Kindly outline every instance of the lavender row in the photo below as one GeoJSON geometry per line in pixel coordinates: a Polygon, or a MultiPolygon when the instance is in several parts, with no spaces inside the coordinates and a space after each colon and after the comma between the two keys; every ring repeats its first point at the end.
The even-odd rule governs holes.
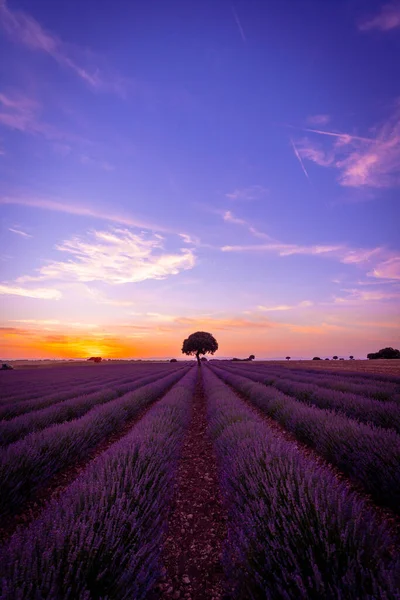
{"type": "Polygon", "coordinates": [[[398,558],[392,557],[393,538],[387,524],[378,521],[374,513],[326,468],[319,466],[299,451],[295,444],[283,439],[269,427],[208,369],[203,369],[203,376],[208,405],[209,433],[215,444],[219,466],[222,492],[228,509],[228,536],[224,551],[224,568],[235,590],[232,598],[304,600],[327,598],[363,598],[372,600],[394,598],[400,579],[400,566],[398,558]]]}
{"type": "MultiPolygon", "coordinates": [[[[12,385],[19,390],[14,392],[12,395],[3,396],[0,401],[0,405],[23,402],[51,394],[62,392],[70,392],[71,388],[89,385],[105,383],[108,381],[124,378],[138,371],[152,370],[156,367],[160,370],[171,370],[172,365],[165,364],[151,365],[141,363],[135,366],[126,365],[117,367],[113,366],[109,367],[93,366],[79,371],[85,370],[85,378],[72,377],[72,374],[68,375],[68,369],[44,369],[40,371],[42,377],[35,382],[28,379],[23,387],[18,380],[19,372],[12,373],[12,385]]],[[[3,376],[2,383],[6,383],[3,376]]]]}
{"type": "MultiPolygon", "coordinates": [[[[372,381],[383,382],[391,382],[400,385],[400,377],[395,375],[390,375],[379,373],[372,373],[356,371],[340,371],[335,375],[342,377],[350,379],[356,379],[361,377],[372,381]]],[[[323,375],[327,375],[336,374],[330,369],[318,369],[318,373],[320,373],[323,375]]],[[[316,369],[307,368],[303,369],[302,367],[301,371],[305,371],[311,373],[315,372],[316,369]]]]}
{"type": "MultiPolygon", "coordinates": [[[[368,398],[363,398],[357,395],[323,388],[309,383],[303,383],[292,379],[280,378],[272,380],[264,374],[250,369],[240,369],[240,374],[254,381],[270,385],[286,394],[294,397],[298,400],[307,404],[340,412],[353,419],[388,429],[393,429],[400,434],[400,405],[395,402],[382,402],[368,398]]],[[[235,371],[229,368],[229,371],[237,374],[239,370],[235,371]]]]}
{"type": "Polygon", "coordinates": [[[113,385],[111,388],[107,386],[90,394],[86,394],[68,399],[45,408],[24,414],[9,421],[0,422],[0,446],[5,446],[15,442],[32,432],[39,431],[57,423],[67,422],[80,417],[87,413],[93,408],[121,396],[125,393],[133,391],[160,378],[162,376],[158,371],[146,377],[139,377],[122,384],[113,385]]]}
{"type": "Polygon", "coordinates": [[[20,441],[0,450],[0,517],[16,511],[41,487],[54,475],[91,451],[103,440],[122,429],[125,423],[137,415],[141,409],[149,405],[185,374],[188,369],[181,369],[135,391],[95,408],[83,417],[69,422],[52,426],[43,431],[30,434],[20,441]]]}
{"type": "Polygon", "coordinates": [[[160,548],[172,491],[172,486],[184,434],[190,419],[190,410],[197,370],[191,369],[171,391],[123,438],[90,464],[59,500],[51,503],[38,519],[27,528],[17,531],[6,546],[0,551],[0,562],[3,566],[3,581],[0,595],[3,600],[52,600],[57,597],[66,600],[97,598],[113,600],[144,599],[160,575],[160,548]]]}
{"type": "Polygon", "coordinates": [[[308,372],[304,373],[299,370],[294,370],[286,368],[277,369],[255,365],[252,367],[240,367],[240,370],[244,369],[264,373],[266,378],[270,379],[272,383],[277,379],[291,380],[315,385],[343,392],[347,392],[369,398],[381,401],[389,401],[394,400],[400,403],[400,389],[398,385],[391,383],[364,381],[361,379],[354,379],[349,380],[336,375],[331,376],[308,372]]]}
{"type": "MultiPolygon", "coordinates": [[[[0,407],[0,419],[5,420],[9,420],[33,411],[41,410],[50,406],[55,405],[66,400],[92,393],[114,389],[119,392],[129,391],[129,384],[136,378],[144,376],[151,376],[153,373],[161,375],[164,371],[146,369],[132,373],[124,378],[113,378],[109,380],[104,380],[100,383],[93,384],[69,389],[68,391],[58,392],[45,396],[17,403],[11,403],[0,407]]],[[[173,372],[177,368],[170,370],[173,372]]]]}
{"type": "Polygon", "coordinates": [[[388,507],[400,514],[400,436],[394,432],[355,421],[332,411],[305,405],[279,391],[234,374],[224,369],[213,368],[218,375],[235,389],[246,395],[250,401],[265,413],[280,423],[300,441],[315,449],[318,453],[365,489],[377,503],[388,507]]]}

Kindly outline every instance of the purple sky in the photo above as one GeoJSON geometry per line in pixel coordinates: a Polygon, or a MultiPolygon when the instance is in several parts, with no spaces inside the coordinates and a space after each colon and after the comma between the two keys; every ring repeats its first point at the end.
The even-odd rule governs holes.
{"type": "Polygon", "coordinates": [[[220,0],[99,3],[89,0],[67,2],[0,0],[0,232],[1,353],[4,357],[77,356],[98,353],[111,356],[179,356],[182,339],[199,328],[213,332],[220,343],[220,356],[255,354],[259,357],[353,355],[361,357],[386,345],[400,346],[400,244],[399,240],[400,136],[400,2],[385,3],[366,0],[220,0]]]}

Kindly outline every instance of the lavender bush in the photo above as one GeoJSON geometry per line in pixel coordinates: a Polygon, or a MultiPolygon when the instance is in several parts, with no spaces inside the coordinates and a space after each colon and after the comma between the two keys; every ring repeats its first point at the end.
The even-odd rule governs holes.
{"type": "Polygon", "coordinates": [[[265,374],[266,378],[274,382],[281,379],[313,384],[314,385],[339,391],[346,392],[381,401],[393,401],[400,402],[400,386],[393,383],[373,381],[360,378],[359,379],[342,377],[338,374],[328,375],[315,372],[288,369],[283,367],[277,368],[256,365],[254,369],[247,367],[239,367],[241,371],[251,372],[259,374],[265,374]]]}
{"type": "Polygon", "coordinates": [[[6,546],[0,550],[0,561],[3,570],[1,598],[5,600],[52,600],[59,597],[65,600],[87,599],[130,600],[144,599],[160,575],[159,558],[161,542],[172,492],[172,486],[184,433],[190,418],[190,406],[197,374],[196,369],[190,369],[180,382],[123,438],[90,464],[59,500],[51,502],[41,516],[28,527],[17,531],[6,546]]]}
{"type": "Polygon", "coordinates": [[[220,470],[222,492],[229,512],[228,537],[225,547],[224,562],[226,573],[234,585],[233,598],[304,600],[359,598],[374,600],[396,598],[400,577],[399,559],[392,556],[394,541],[387,525],[378,520],[373,511],[341,482],[337,480],[329,469],[319,466],[300,451],[294,443],[284,440],[207,369],[203,369],[205,391],[208,399],[209,432],[215,444],[220,470]]]}
{"type": "Polygon", "coordinates": [[[177,382],[187,371],[187,368],[171,373],[135,391],[95,408],[83,417],[69,422],[52,426],[43,431],[30,434],[20,441],[0,450],[0,515],[4,516],[20,509],[23,503],[27,500],[55,474],[87,453],[110,435],[120,430],[127,421],[137,415],[139,411],[153,402],[173,384],[177,382]]]}
{"type": "Polygon", "coordinates": [[[126,393],[156,380],[161,376],[157,371],[152,374],[145,377],[139,377],[131,380],[123,384],[116,384],[114,389],[108,386],[93,393],[71,398],[55,404],[41,410],[38,410],[24,414],[9,421],[0,422],[0,446],[5,446],[18,440],[32,432],[44,429],[54,424],[66,422],[81,417],[94,407],[108,402],[113,399],[126,393]]]}
{"type": "MultiPolygon", "coordinates": [[[[363,398],[357,395],[324,388],[312,383],[305,383],[289,378],[277,378],[272,383],[269,378],[265,379],[265,374],[243,369],[239,373],[252,380],[270,385],[302,402],[322,408],[331,409],[342,413],[353,419],[385,428],[394,430],[400,433],[400,405],[395,402],[382,402],[368,398],[363,398]]],[[[229,372],[235,372],[231,368],[229,372]]]]}
{"type": "Polygon", "coordinates": [[[234,374],[225,369],[218,369],[211,367],[222,379],[247,396],[251,402],[268,415],[280,423],[299,440],[314,449],[329,462],[336,466],[356,482],[362,485],[377,503],[387,506],[396,512],[400,512],[400,436],[392,431],[357,422],[335,412],[305,405],[279,391],[234,374]]]}

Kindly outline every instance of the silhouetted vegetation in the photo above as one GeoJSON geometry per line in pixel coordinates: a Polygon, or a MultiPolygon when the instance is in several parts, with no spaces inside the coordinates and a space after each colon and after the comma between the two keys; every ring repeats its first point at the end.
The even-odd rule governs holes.
{"type": "Polygon", "coordinates": [[[102,361],[102,357],[91,357],[87,360],[90,361],[97,363],[100,363],[102,361]]]}
{"type": "Polygon", "coordinates": [[[286,360],[290,360],[292,358],[290,356],[286,356],[286,360]]]}
{"type": "Polygon", "coordinates": [[[319,357],[313,357],[312,361],[313,360],[321,360],[321,358],[319,357]]]}
{"type": "Polygon", "coordinates": [[[182,348],[182,353],[189,355],[195,355],[197,359],[199,367],[201,364],[200,359],[200,355],[203,355],[207,353],[214,354],[218,349],[218,344],[216,340],[211,333],[204,332],[199,331],[192,334],[186,339],[184,340],[182,348]]]}
{"type": "Polygon", "coordinates": [[[336,360],[338,359],[338,356],[335,355],[334,357],[333,355],[333,359],[336,360]]]}
{"type": "Polygon", "coordinates": [[[178,362],[177,359],[173,358],[172,359],[171,358],[169,362],[171,363],[175,363],[178,362]]]}
{"type": "Polygon", "coordinates": [[[368,359],[400,359],[400,351],[391,347],[385,347],[387,348],[380,349],[378,352],[374,353],[369,353],[367,356],[368,359]]]}

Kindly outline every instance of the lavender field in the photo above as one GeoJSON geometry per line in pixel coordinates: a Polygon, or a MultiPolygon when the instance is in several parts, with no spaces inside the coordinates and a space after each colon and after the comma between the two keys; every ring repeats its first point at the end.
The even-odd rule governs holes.
{"type": "Polygon", "coordinates": [[[400,564],[398,548],[400,505],[400,376],[352,371],[296,368],[273,363],[210,361],[199,367],[192,361],[169,363],[133,363],[18,370],[0,373],[0,429],[1,599],[9,600],[186,598],[191,599],[383,599],[400,598],[400,564]]]}

